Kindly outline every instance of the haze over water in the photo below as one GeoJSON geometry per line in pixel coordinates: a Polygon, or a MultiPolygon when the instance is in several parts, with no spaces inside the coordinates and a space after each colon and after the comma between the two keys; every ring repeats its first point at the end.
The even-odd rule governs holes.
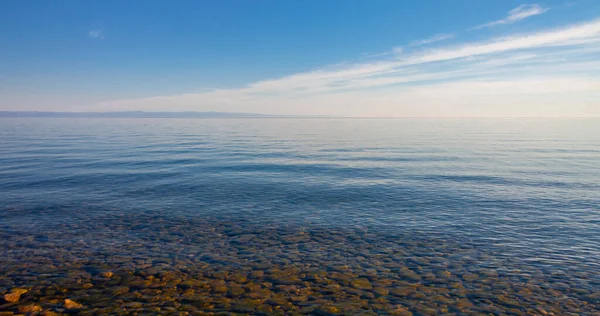
{"type": "MultiPolygon", "coordinates": [[[[289,234],[333,234],[334,239],[313,240],[292,251],[282,245],[245,241],[252,248],[283,251],[269,264],[299,266],[314,259],[322,268],[328,255],[333,265],[356,265],[358,250],[367,258],[401,250],[403,255],[390,261],[422,257],[433,251],[447,260],[445,265],[437,266],[426,263],[406,264],[417,273],[448,271],[459,276],[452,263],[467,261],[466,269],[496,271],[508,282],[536,273],[542,288],[552,288],[596,311],[598,300],[589,294],[600,291],[600,148],[600,120],[594,119],[257,119],[4,119],[0,125],[0,198],[2,205],[0,268],[0,289],[36,284],[30,277],[41,274],[37,256],[58,256],[82,263],[92,277],[100,270],[130,267],[130,263],[117,261],[117,257],[199,260],[218,269],[243,269],[264,259],[259,252],[222,250],[226,259],[213,257],[221,251],[208,247],[211,243],[225,249],[236,246],[237,237],[252,233],[277,244],[289,234]],[[225,240],[193,241],[215,229],[225,240]],[[19,268],[15,262],[26,264],[28,256],[35,258],[27,268],[19,268]],[[556,275],[568,288],[552,285],[556,275]],[[573,291],[574,284],[585,292],[573,291]],[[292,253],[296,256],[276,261],[292,253]]],[[[54,275],[46,270],[46,277],[53,278],[74,268],[56,258],[54,275]]],[[[363,267],[355,266],[353,272],[361,276],[363,267]]],[[[524,302],[522,312],[534,305],[524,302]]],[[[177,264],[169,262],[164,269],[174,268],[177,264]]],[[[406,305],[418,314],[417,306],[406,305]]]]}

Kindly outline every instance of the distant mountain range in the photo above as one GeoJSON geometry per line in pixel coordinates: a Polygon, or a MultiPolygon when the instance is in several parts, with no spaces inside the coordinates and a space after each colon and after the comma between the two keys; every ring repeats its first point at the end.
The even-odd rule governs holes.
{"type": "Polygon", "coordinates": [[[250,113],[214,112],[196,112],[192,111],[180,112],[156,112],[134,111],[104,112],[57,112],[35,111],[0,111],[0,117],[19,118],[185,118],[208,117],[283,117],[281,116],[250,113]]]}

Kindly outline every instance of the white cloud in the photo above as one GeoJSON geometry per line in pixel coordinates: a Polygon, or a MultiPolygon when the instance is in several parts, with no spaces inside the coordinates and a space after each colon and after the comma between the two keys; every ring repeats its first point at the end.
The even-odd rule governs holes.
{"type": "Polygon", "coordinates": [[[103,40],[104,38],[103,30],[97,29],[93,30],[88,31],[88,37],[93,38],[91,39],[96,39],[103,40]]]}
{"type": "Polygon", "coordinates": [[[443,34],[437,34],[431,37],[425,39],[414,41],[409,44],[409,46],[420,46],[429,44],[445,40],[450,39],[455,37],[455,34],[450,33],[447,33],[443,34]]]}
{"type": "MultiPolygon", "coordinates": [[[[443,34],[437,34],[425,39],[414,41],[408,44],[406,48],[410,48],[422,46],[437,42],[443,41],[449,39],[454,38],[456,34],[448,33],[443,34]]],[[[403,54],[406,50],[403,46],[398,46],[393,48],[389,51],[378,54],[362,54],[370,58],[375,57],[379,57],[388,56],[393,54],[398,55],[403,54]]]]}
{"type": "Polygon", "coordinates": [[[450,49],[434,51],[417,59],[418,62],[428,62],[468,57],[485,54],[489,54],[509,51],[547,47],[565,46],[583,44],[594,42],[600,40],[600,20],[596,20],[591,22],[556,30],[506,37],[480,43],[469,44],[450,49]]]}
{"type": "Polygon", "coordinates": [[[598,19],[583,23],[542,31],[520,34],[433,49],[426,49],[382,56],[368,62],[341,64],[273,79],[257,81],[235,89],[217,89],[200,93],[112,101],[99,103],[89,110],[179,110],[253,112],[280,114],[290,114],[368,116],[600,116],[600,23],[598,19]]]}
{"type": "MultiPolygon", "coordinates": [[[[422,68],[431,67],[432,63],[448,62],[454,60],[461,60],[488,55],[495,55],[551,47],[556,48],[574,46],[581,48],[587,43],[591,44],[600,39],[600,20],[550,31],[525,34],[456,46],[442,49],[428,50],[410,54],[397,59],[376,61],[368,63],[345,65],[341,68],[322,69],[291,75],[286,77],[255,82],[240,90],[246,93],[267,94],[303,94],[318,93],[330,90],[339,90],[346,87],[358,88],[355,83],[362,80],[393,76],[394,80],[404,82],[407,76],[418,74],[431,76],[441,71],[431,70],[422,68]]],[[[459,66],[463,70],[465,65],[455,64],[444,65],[449,68],[459,66]]],[[[387,78],[380,82],[389,82],[387,78]]],[[[372,87],[372,83],[367,86],[372,87]]]]}
{"type": "Polygon", "coordinates": [[[511,10],[510,10],[507,17],[503,19],[483,24],[472,28],[473,29],[480,29],[500,25],[514,23],[529,17],[539,15],[544,13],[549,10],[537,4],[523,4],[511,10]]]}
{"type": "Polygon", "coordinates": [[[398,47],[394,47],[392,50],[393,53],[396,54],[400,54],[404,53],[404,48],[403,48],[399,46],[398,47]]]}
{"type": "Polygon", "coordinates": [[[367,58],[377,58],[390,55],[394,52],[392,51],[386,51],[388,52],[378,53],[362,53],[362,57],[367,58]]]}

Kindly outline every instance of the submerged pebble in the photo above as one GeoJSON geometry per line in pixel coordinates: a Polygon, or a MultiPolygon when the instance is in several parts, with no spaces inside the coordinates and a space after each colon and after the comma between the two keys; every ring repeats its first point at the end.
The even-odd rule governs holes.
{"type": "Polygon", "coordinates": [[[558,274],[545,266],[525,265],[509,256],[482,250],[475,245],[453,243],[446,240],[387,232],[370,232],[363,229],[310,226],[263,226],[233,219],[190,219],[117,215],[113,214],[109,220],[96,221],[92,219],[60,224],[44,233],[45,239],[36,239],[35,234],[24,232],[14,234],[0,230],[0,249],[7,249],[0,258],[0,293],[5,301],[0,307],[0,315],[31,314],[52,315],[77,312],[84,314],[141,314],[244,315],[253,314],[294,315],[306,314],[321,315],[355,314],[366,315],[405,315],[470,314],[474,315],[533,314],[547,315],[592,314],[600,312],[600,281],[597,274],[584,272],[576,264],[558,274]]]}

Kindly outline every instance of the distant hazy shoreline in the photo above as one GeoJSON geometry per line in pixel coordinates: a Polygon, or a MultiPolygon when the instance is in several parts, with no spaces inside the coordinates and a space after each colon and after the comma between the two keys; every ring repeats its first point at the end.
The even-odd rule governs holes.
{"type": "Polygon", "coordinates": [[[359,119],[598,119],[599,117],[579,117],[575,116],[569,117],[475,117],[421,117],[417,116],[413,117],[409,116],[403,117],[365,117],[347,116],[325,115],[277,115],[271,114],[249,113],[223,112],[214,112],[210,111],[202,112],[189,111],[171,112],[131,111],[97,112],[64,112],[42,111],[0,111],[0,119],[3,118],[296,118],[305,118],[309,119],[314,118],[359,119]]]}
{"type": "Polygon", "coordinates": [[[134,111],[102,112],[63,112],[41,111],[0,111],[0,118],[265,118],[288,117],[330,117],[328,116],[305,116],[283,115],[272,115],[252,113],[218,112],[196,112],[192,111],[180,112],[156,112],[134,111]]]}

